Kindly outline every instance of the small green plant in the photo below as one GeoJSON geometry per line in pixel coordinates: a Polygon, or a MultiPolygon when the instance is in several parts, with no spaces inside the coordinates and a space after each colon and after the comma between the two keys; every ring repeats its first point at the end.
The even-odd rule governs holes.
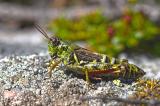
{"type": "Polygon", "coordinates": [[[74,41],[82,41],[82,40],[86,41],[89,46],[90,49],[99,52],[107,54],[114,56],[126,50],[136,48],[141,46],[142,44],[141,43],[155,38],[159,32],[159,30],[157,26],[147,18],[147,17],[143,12],[143,11],[134,12],[129,10],[126,10],[119,19],[111,21],[108,20],[103,14],[99,12],[95,12],[79,18],[77,19],[73,19],[59,18],[50,23],[49,28],[50,30],[55,32],[57,36],[61,37],[62,39],[74,41]]]}

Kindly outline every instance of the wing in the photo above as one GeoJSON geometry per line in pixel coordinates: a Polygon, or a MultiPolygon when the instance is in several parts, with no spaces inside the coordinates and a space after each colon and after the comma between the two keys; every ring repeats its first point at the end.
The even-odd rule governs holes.
{"type": "Polygon", "coordinates": [[[70,56],[69,63],[69,64],[73,64],[77,61],[75,60],[78,60],[78,62],[82,61],[86,63],[96,61],[97,62],[101,62],[102,56],[101,56],[90,51],[84,48],[80,47],[76,45],[72,45],[73,51],[70,56]]]}
{"type": "Polygon", "coordinates": [[[79,49],[75,49],[74,52],[76,55],[78,60],[81,61],[81,60],[84,61],[93,62],[91,61],[101,62],[101,59],[104,58],[100,55],[92,52],[84,48],[77,48],[79,49]]]}
{"type": "Polygon", "coordinates": [[[93,61],[105,63],[115,64],[119,64],[121,60],[113,57],[108,56],[104,54],[96,53],[91,51],[84,48],[79,47],[79,48],[74,49],[74,52],[79,62],[82,61],[89,62],[93,62],[93,61]]]}
{"type": "Polygon", "coordinates": [[[113,64],[117,62],[117,59],[113,58],[103,54],[93,52],[87,49],[81,47],[74,44],[72,44],[70,45],[73,51],[70,56],[69,63],[69,64],[71,63],[75,63],[77,59],[79,62],[82,61],[85,63],[94,62],[92,61],[100,62],[111,63],[113,64]],[[76,60],[75,58],[76,55],[76,60]]]}

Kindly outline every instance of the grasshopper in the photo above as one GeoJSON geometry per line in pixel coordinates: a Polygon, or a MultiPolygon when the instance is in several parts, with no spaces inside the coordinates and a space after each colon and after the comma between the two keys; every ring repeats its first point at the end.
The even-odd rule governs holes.
{"type": "Polygon", "coordinates": [[[48,41],[48,50],[51,57],[51,62],[48,68],[48,72],[51,78],[52,70],[56,67],[60,65],[58,64],[63,64],[64,67],[68,70],[79,75],[85,76],[86,81],[89,82],[91,78],[96,79],[116,79],[120,78],[125,79],[133,79],[133,80],[137,79],[145,74],[145,72],[134,64],[130,64],[127,59],[119,59],[112,57],[108,56],[104,54],[95,53],[91,51],[71,43],[64,41],[59,38],[55,36],[49,37],[45,31],[38,25],[35,25],[36,29],[41,32],[48,41]]]}

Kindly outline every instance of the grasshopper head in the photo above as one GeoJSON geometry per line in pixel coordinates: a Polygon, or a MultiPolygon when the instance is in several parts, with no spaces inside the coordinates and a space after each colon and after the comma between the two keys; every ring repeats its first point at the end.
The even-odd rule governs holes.
{"type": "Polygon", "coordinates": [[[59,38],[54,36],[53,36],[49,39],[48,46],[49,53],[53,59],[58,57],[57,52],[58,54],[59,49],[60,48],[58,48],[61,43],[59,38]]]}
{"type": "Polygon", "coordinates": [[[67,51],[70,45],[68,43],[64,42],[59,38],[55,36],[49,37],[51,36],[48,36],[46,32],[38,25],[35,25],[36,29],[43,34],[48,41],[48,47],[49,53],[53,60],[54,59],[58,57],[67,57],[69,54],[70,53],[66,54],[68,53],[64,51],[67,51]]]}
{"type": "Polygon", "coordinates": [[[57,51],[59,44],[60,46],[60,39],[58,37],[54,36],[51,37],[49,36],[48,35],[39,25],[35,25],[35,27],[38,31],[42,33],[43,36],[44,34],[44,36],[48,41],[48,47],[50,55],[54,58],[58,57],[57,56],[57,53],[58,49],[57,51]]]}
{"type": "Polygon", "coordinates": [[[58,37],[53,36],[49,39],[49,43],[53,46],[52,47],[56,46],[55,47],[59,46],[60,42],[60,39],[58,37]]]}

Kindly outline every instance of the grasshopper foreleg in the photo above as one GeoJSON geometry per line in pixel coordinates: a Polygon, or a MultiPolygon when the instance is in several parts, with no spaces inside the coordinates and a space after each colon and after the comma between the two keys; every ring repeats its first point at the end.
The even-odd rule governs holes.
{"type": "Polygon", "coordinates": [[[52,75],[52,70],[54,70],[57,65],[58,67],[58,65],[61,61],[60,60],[56,61],[57,60],[51,60],[48,67],[48,73],[50,78],[52,75]]]}

